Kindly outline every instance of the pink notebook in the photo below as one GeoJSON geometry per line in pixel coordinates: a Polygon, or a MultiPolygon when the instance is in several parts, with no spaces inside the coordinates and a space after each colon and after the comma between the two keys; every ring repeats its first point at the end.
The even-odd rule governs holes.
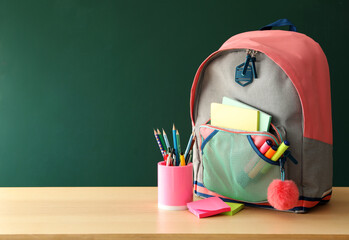
{"type": "Polygon", "coordinates": [[[200,218],[208,217],[214,215],[216,215],[223,212],[231,211],[231,207],[218,197],[211,197],[209,198],[204,199],[197,201],[187,203],[188,210],[200,218]]]}

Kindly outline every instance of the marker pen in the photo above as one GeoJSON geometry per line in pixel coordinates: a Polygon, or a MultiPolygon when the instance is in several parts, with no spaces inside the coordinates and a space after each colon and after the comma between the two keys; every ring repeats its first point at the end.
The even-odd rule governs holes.
{"type": "Polygon", "coordinates": [[[285,151],[289,148],[290,144],[286,139],[278,148],[276,152],[272,157],[271,160],[276,161],[280,158],[285,151]]]}
{"type": "Polygon", "coordinates": [[[278,146],[273,145],[273,147],[272,145],[270,149],[269,147],[269,150],[263,155],[266,157],[270,159],[271,159],[276,152],[278,148],[276,147],[278,146]]]}
{"type": "Polygon", "coordinates": [[[260,147],[259,151],[264,155],[270,148],[272,145],[272,141],[268,139],[269,140],[266,140],[264,144],[260,147]]]}
{"type": "MultiPolygon", "coordinates": [[[[279,159],[282,155],[288,148],[290,144],[289,143],[289,142],[285,140],[281,145],[280,143],[280,145],[275,153],[271,158],[272,161],[278,161],[279,159]]],[[[266,164],[268,165],[264,166],[260,172],[263,174],[267,173],[272,166],[271,164],[266,164]]]]}

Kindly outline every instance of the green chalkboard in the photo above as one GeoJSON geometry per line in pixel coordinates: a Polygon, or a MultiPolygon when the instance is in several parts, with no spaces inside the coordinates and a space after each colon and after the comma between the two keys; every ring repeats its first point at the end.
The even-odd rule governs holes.
{"type": "Polygon", "coordinates": [[[62,0],[1,0],[0,5],[0,186],[156,186],[156,163],[162,158],[153,136],[153,128],[163,128],[169,133],[174,122],[180,131],[183,146],[187,142],[191,129],[189,110],[189,95],[193,78],[199,64],[231,36],[240,32],[254,30],[279,18],[288,18],[303,32],[320,43],[328,57],[331,70],[334,130],[334,185],[339,186],[349,185],[347,170],[349,165],[345,148],[348,124],[343,112],[348,103],[347,93],[348,81],[347,77],[348,35],[348,3],[344,1],[291,1],[287,2],[273,1],[208,1],[176,1],[156,0],[152,1],[62,0]]]}

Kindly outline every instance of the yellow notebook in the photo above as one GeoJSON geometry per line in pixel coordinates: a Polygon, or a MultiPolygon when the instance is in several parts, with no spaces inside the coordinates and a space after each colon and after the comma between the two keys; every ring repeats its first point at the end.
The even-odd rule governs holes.
{"type": "Polygon", "coordinates": [[[211,103],[211,125],[219,127],[228,128],[247,131],[258,131],[259,121],[259,110],[248,109],[232,106],[216,103],[211,103]]]}

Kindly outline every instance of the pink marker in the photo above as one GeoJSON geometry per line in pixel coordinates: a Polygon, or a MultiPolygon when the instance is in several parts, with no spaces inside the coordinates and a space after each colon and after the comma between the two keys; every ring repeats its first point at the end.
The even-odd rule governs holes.
{"type": "Polygon", "coordinates": [[[264,144],[260,147],[259,151],[264,155],[270,148],[272,145],[272,141],[270,140],[266,140],[264,144]]]}

